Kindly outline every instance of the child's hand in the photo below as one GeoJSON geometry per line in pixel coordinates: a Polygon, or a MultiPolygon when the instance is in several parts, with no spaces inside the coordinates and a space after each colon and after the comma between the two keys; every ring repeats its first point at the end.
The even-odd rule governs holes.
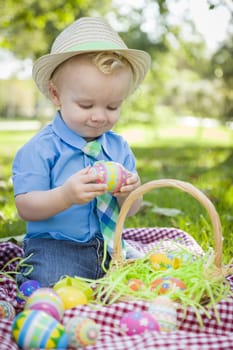
{"type": "Polygon", "coordinates": [[[73,175],[66,181],[62,187],[63,189],[63,193],[64,199],[69,207],[74,204],[84,204],[89,202],[94,199],[94,198],[107,192],[107,184],[97,184],[95,183],[99,176],[94,174],[90,172],[89,173],[90,167],[88,167],[78,172],[73,175]]]}
{"type": "Polygon", "coordinates": [[[134,173],[128,172],[127,180],[126,185],[123,185],[118,192],[114,192],[114,196],[119,197],[123,197],[128,196],[130,192],[131,192],[140,186],[141,182],[139,177],[138,175],[134,173]]]}
{"type": "Polygon", "coordinates": [[[21,218],[28,221],[35,221],[47,219],[67,209],[75,204],[84,204],[89,202],[98,196],[107,192],[107,185],[103,184],[96,184],[97,176],[90,173],[88,167],[71,176],[62,186],[46,191],[33,191],[21,194],[16,197],[16,204],[18,212],[21,218]]]}
{"type": "MultiPolygon", "coordinates": [[[[139,177],[137,174],[129,172],[126,185],[122,186],[119,192],[113,194],[117,197],[117,199],[119,206],[120,207],[121,207],[125,200],[131,192],[140,186],[141,182],[139,177]]],[[[139,209],[141,205],[142,199],[142,197],[139,197],[133,204],[128,212],[127,216],[130,216],[135,214],[139,209]]]]}

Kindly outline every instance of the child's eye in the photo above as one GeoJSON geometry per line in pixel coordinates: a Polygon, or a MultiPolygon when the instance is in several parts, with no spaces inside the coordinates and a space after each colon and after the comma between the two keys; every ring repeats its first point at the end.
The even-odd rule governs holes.
{"type": "Polygon", "coordinates": [[[111,111],[114,111],[118,109],[120,107],[118,106],[108,106],[107,109],[111,111]]]}
{"type": "Polygon", "coordinates": [[[91,109],[92,107],[92,105],[89,105],[79,104],[79,107],[83,109],[91,109]]]}

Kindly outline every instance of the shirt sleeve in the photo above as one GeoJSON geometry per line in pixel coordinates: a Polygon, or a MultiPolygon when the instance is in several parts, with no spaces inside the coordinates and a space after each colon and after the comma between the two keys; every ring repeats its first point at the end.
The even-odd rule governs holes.
{"type": "Polygon", "coordinates": [[[43,143],[37,142],[30,142],[25,145],[18,151],[14,160],[12,169],[13,171],[13,180],[14,192],[15,196],[25,193],[33,191],[46,190],[50,189],[50,172],[52,160],[52,156],[48,154],[48,150],[43,143]]]}

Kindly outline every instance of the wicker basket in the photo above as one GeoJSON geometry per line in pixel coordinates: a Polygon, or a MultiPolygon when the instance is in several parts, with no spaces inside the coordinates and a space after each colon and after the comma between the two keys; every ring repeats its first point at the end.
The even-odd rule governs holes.
{"type": "MultiPolygon", "coordinates": [[[[184,294],[175,295],[176,291],[172,295],[173,298],[185,307],[191,305],[197,310],[205,305],[216,310],[217,303],[231,295],[230,286],[226,279],[227,275],[232,272],[231,264],[224,266],[222,262],[222,235],[220,219],[215,207],[205,194],[189,183],[172,179],[163,179],[149,182],[142,185],[132,192],[130,194],[122,205],[119,215],[115,231],[113,255],[111,265],[105,276],[101,279],[95,282],[95,291],[96,301],[106,305],[122,301],[144,300],[146,301],[153,300],[161,291],[151,289],[154,279],[172,278],[177,277],[180,281],[184,281],[187,288],[184,294]],[[126,217],[133,203],[149,191],[164,187],[170,187],[179,189],[189,194],[196,199],[206,210],[209,216],[214,236],[214,248],[205,253],[197,255],[194,254],[186,248],[185,255],[188,251],[189,259],[186,265],[181,252],[181,266],[178,268],[162,270],[158,271],[151,268],[149,258],[151,253],[153,254],[153,249],[142,258],[136,259],[124,259],[122,252],[122,234],[126,217]],[[142,280],[144,286],[140,290],[132,291],[128,284],[133,274],[136,279],[142,280]],[[147,276],[143,275],[145,272],[147,276]]],[[[177,254],[180,254],[180,245],[178,248],[177,254]]],[[[173,293],[172,286],[169,292],[173,293]]]]}
{"type": "MultiPolygon", "coordinates": [[[[122,258],[122,234],[124,226],[124,222],[129,210],[134,202],[143,195],[148,192],[154,189],[158,188],[167,187],[171,187],[179,189],[186,192],[199,201],[202,206],[206,209],[210,219],[213,231],[214,237],[214,241],[215,263],[217,269],[220,274],[222,273],[222,233],[220,219],[218,214],[214,206],[205,194],[189,183],[173,179],[163,179],[159,180],[155,180],[142,185],[132,192],[130,194],[125,201],[122,206],[119,214],[118,221],[116,226],[114,242],[114,248],[112,262],[112,269],[115,265],[120,266],[128,262],[122,258]]],[[[111,274],[111,268],[109,272],[111,274]]]]}

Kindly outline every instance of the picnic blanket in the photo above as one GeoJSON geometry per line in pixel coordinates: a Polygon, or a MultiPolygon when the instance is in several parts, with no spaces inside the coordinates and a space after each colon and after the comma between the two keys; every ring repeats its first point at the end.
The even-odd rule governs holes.
{"type": "MultiPolygon", "coordinates": [[[[138,300],[140,301],[121,302],[106,306],[98,306],[84,305],[66,310],[62,319],[62,323],[65,324],[74,316],[81,316],[91,318],[99,325],[100,333],[97,343],[93,346],[89,346],[84,349],[115,350],[125,350],[129,348],[136,350],[146,349],[175,350],[196,350],[203,349],[210,350],[214,349],[219,350],[228,350],[233,349],[233,298],[231,297],[219,302],[217,308],[220,318],[220,323],[216,320],[214,310],[209,309],[209,318],[206,314],[201,314],[204,326],[201,329],[195,313],[190,306],[187,311],[185,318],[182,309],[177,309],[177,330],[170,332],[148,332],[138,335],[128,336],[122,335],[119,329],[119,320],[126,313],[132,311],[147,311],[149,306],[149,302],[138,300]]],[[[123,238],[134,247],[140,251],[146,253],[159,243],[163,242],[166,246],[177,240],[195,253],[201,253],[201,248],[193,238],[185,232],[178,229],[170,228],[132,228],[124,230],[123,238]]],[[[10,302],[14,307],[17,313],[22,310],[22,305],[18,304],[16,297],[17,289],[15,280],[6,275],[7,272],[12,271],[16,268],[17,262],[11,259],[22,256],[22,249],[16,244],[9,242],[0,243],[0,300],[4,300],[10,302]]],[[[19,348],[12,338],[11,331],[12,321],[4,319],[0,319],[0,350],[19,350],[19,348]]],[[[233,292],[233,276],[226,276],[229,282],[233,292]]]]}

